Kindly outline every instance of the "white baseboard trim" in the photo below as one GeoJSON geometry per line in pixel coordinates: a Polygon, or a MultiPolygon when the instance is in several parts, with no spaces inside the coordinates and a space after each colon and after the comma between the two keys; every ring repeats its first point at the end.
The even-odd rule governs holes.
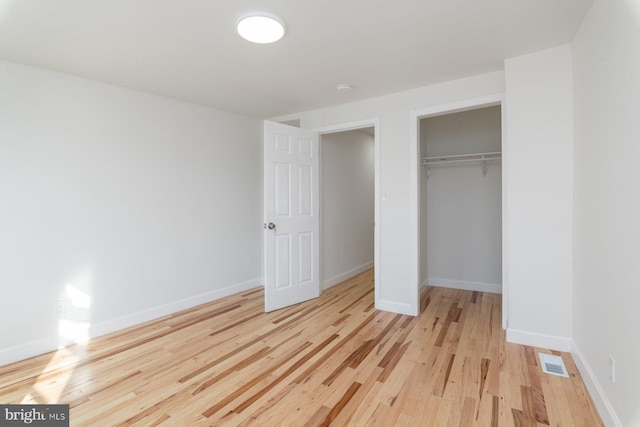
{"type": "Polygon", "coordinates": [[[419,296],[421,296],[425,290],[429,287],[429,279],[427,278],[426,277],[420,285],[419,292],[419,296]]]}
{"type": "Polygon", "coordinates": [[[117,318],[96,324],[90,327],[90,337],[96,337],[155,319],[209,302],[262,285],[262,279],[258,278],[214,290],[183,299],[117,318]]]}
{"type": "Polygon", "coordinates": [[[566,352],[571,351],[571,339],[566,337],[555,336],[536,333],[508,328],[506,334],[506,338],[508,342],[554,350],[566,352]]]}
{"type": "Polygon", "coordinates": [[[428,279],[428,285],[433,286],[466,290],[502,294],[502,284],[496,284],[476,282],[448,279],[429,277],[428,279]]]}
{"type": "Polygon", "coordinates": [[[400,314],[415,316],[419,314],[417,311],[412,308],[410,304],[396,302],[394,301],[384,300],[380,299],[375,302],[375,307],[376,309],[390,312],[400,314]]]}
{"type": "Polygon", "coordinates": [[[34,340],[26,343],[0,350],[0,366],[6,365],[56,350],[59,346],[59,338],[46,338],[44,339],[34,340]]]}
{"type": "Polygon", "coordinates": [[[572,342],[572,348],[571,352],[577,367],[582,377],[588,391],[594,402],[600,416],[605,426],[622,427],[622,424],[596,376],[580,350],[574,342],[572,342]]]}
{"type": "Polygon", "coordinates": [[[370,261],[362,265],[323,281],[323,290],[325,290],[357,275],[374,267],[374,261],[370,261]]]}
{"type": "MultiPolygon", "coordinates": [[[[120,330],[193,307],[262,285],[262,278],[257,278],[183,299],[112,319],[90,326],[88,330],[90,339],[103,335],[120,330]]],[[[36,356],[57,350],[74,343],[70,340],[59,337],[52,337],[28,342],[5,349],[0,350],[0,366],[2,366],[36,356]]]]}

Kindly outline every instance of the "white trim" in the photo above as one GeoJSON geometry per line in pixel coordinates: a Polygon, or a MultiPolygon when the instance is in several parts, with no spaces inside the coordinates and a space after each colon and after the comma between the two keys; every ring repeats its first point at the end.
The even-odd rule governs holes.
{"type": "Polygon", "coordinates": [[[430,278],[427,279],[430,286],[434,286],[448,288],[492,293],[498,294],[502,294],[502,285],[498,284],[477,282],[466,281],[438,278],[430,278]]]}
{"type": "Polygon", "coordinates": [[[58,349],[58,343],[59,339],[57,338],[48,338],[31,341],[15,346],[0,350],[0,366],[6,365],[33,357],[39,355],[47,353],[58,349]]]}
{"type": "MultiPolygon", "coordinates": [[[[379,120],[378,116],[373,118],[365,119],[351,122],[332,125],[330,125],[312,129],[314,131],[320,134],[326,134],[356,130],[369,127],[375,127],[379,125],[379,120]]],[[[377,132],[377,128],[374,130],[377,132]]]]}
{"type": "Polygon", "coordinates": [[[420,261],[421,257],[420,244],[421,231],[420,226],[420,170],[421,166],[420,153],[419,128],[420,110],[412,110],[410,113],[410,146],[409,155],[410,159],[409,172],[409,239],[409,245],[410,249],[409,258],[409,284],[410,288],[415,284],[416,288],[414,293],[410,290],[411,302],[417,316],[420,311],[420,300],[422,288],[420,281],[420,261]]]}
{"type": "MultiPolygon", "coordinates": [[[[491,95],[461,100],[446,104],[442,104],[410,111],[410,162],[409,166],[410,178],[409,186],[410,196],[410,234],[409,279],[411,284],[415,284],[415,291],[410,302],[417,314],[419,311],[421,287],[420,284],[420,191],[419,172],[421,165],[419,153],[420,146],[419,141],[419,119],[465,111],[497,105],[502,105],[502,151],[504,156],[506,145],[505,114],[505,93],[496,93],[491,95]]],[[[503,280],[502,291],[503,295],[502,314],[503,329],[507,329],[508,321],[508,295],[507,260],[506,235],[507,231],[505,177],[505,161],[502,161],[502,233],[503,245],[502,250],[503,280]]]]}
{"type": "Polygon", "coordinates": [[[426,289],[430,286],[429,283],[429,278],[425,278],[421,284],[420,285],[419,295],[421,296],[426,289]]]}
{"type": "Polygon", "coordinates": [[[204,293],[162,305],[145,310],[102,322],[90,327],[90,333],[91,337],[95,337],[119,330],[151,320],[170,314],[194,307],[198,305],[217,300],[230,295],[248,290],[262,285],[262,278],[254,279],[204,293]]]}
{"type": "MultiPolygon", "coordinates": [[[[322,135],[332,133],[360,129],[374,126],[374,221],[374,295],[375,307],[381,310],[385,310],[379,305],[382,285],[380,272],[381,270],[381,255],[380,198],[380,172],[381,168],[380,151],[380,117],[374,117],[356,121],[320,127],[312,130],[322,135]]],[[[320,170],[322,174],[322,163],[320,170]]],[[[322,230],[321,232],[321,242],[322,240],[322,230]]]]}
{"type": "MultiPolygon", "coordinates": [[[[508,191],[507,190],[508,179],[505,178],[509,176],[508,169],[508,160],[503,160],[501,163],[501,180],[502,184],[501,195],[502,217],[502,329],[508,330],[509,308],[509,293],[508,256],[509,252],[508,247],[508,231],[507,198],[508,191]]],[[[502,146],[501,144],[502,159],[507,159],[508,157],[507,131],[506,124],[507,124],[506,115],[507,109],[505,96],[503,95],[501,101],[501,116],[502,146]]]]}
{"type": "Polygon", "coordinates": [[[357,275],[370,269],[374,266],[374,261],[369,262],[337,275],[329,279],[323,280],[323,290],[326,290],[331,287],[336,285],[357,275]]]}
{"type": "Polygon", "coordinates": [[[606,395],[603,388],[599,382],[595,374],[586,360],[583,354],[573,340],[571,353],[588,391],[593,400],[599,414],[605,426],[609,426],[622,427],[623,425],[606,395]]]}
{"type": "Polygon", "coordinates": [[[506,334],[506,338],[508,342],[530,346],[566,352],[571,351],[571,338],[541,334],[526,331],[511,329],[507,329],[506,334]]]}
{"type": "Polygon", "coordinates": [[[405,303],[401,303],[394,301],[380,299],[375,303],[376,309],[390,312],[412,316],[416,316],[416,313],[413,312],[413,307],[409,304],[405,303]]]}
{"type": "MultiPolygon", "coordinates": [[[[89,337],[93,338],[130,327],[171,314],[225,297],[230,295],[248,290],[262,285],[262,278],[257,278],[183,299],[112,319],[90,326],[89,331],[89,337]]],[[[73,343],[67,341],[61,342],[61,338],[55,337],[36,340],[5,349],[0,350],[0,366],[19,361],[57,350],[73,343]]]]}

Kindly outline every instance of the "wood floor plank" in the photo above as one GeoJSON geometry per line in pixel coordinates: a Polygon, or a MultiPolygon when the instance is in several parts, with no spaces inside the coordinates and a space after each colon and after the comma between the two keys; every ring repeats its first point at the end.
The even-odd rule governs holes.
{"type": "Polygon", "coordinates": [[[421,295],[422,312],[416,317],[378,311],[374,307],[372,269],[325,291],[320,298],[271,313],[263,313],[263,290],[256,288],[77,345],[0,368],[0,395],[5,403],[68,403],[71,407],[70,417],[73,426],[211,426],[271,426],[280,425],[303,426],[387,426],[391,425],[416,426],[456,425],[467,426],[603,426],[569,353],[561,353],[571,378],[547,376],[538,367],[537,352],[546,350],[506,343],[501,324],[501,295],[431,287],[421,295]]]}

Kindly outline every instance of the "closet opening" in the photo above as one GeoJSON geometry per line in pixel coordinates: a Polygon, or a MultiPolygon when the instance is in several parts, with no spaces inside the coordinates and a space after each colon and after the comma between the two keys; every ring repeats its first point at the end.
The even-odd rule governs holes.
{"type": "Polygon", "coordinates": [[[375,255],[375,151],[375,125],[361,128],[335,131],[328,133],[320,133],[320,194],[321,201],[320,214],[321,254],[320,261],[322,288],[324,290],[364,272],[370,271],[372,281],[375,255]]]}
{"type": "Polygon", "coordinates": [[[502,117],[501,104],[494,105],[460,111],[440,113],[418,118],[419,179],[418,210],[419,280],[421,290],[429,286],[436,286],[476,291],[499,293],[503,292],[502,203],[502,117]]]}

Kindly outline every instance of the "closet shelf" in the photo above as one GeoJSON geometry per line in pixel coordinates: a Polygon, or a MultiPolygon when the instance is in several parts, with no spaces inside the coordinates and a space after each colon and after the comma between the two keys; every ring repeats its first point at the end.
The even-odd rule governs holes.
{"type": "Polygon", "coordinates": [[[469,162],[475,162],[479,161],[482,162],[482,169],[483,177],[486,176],[487,168],[487,161],[492,160],[501,160],[501,152],[486,152],[484,153],[480,153],[456,155],[432,157],[428,157],[422,158],[422,165],[426,166],[427,178],[429,177],[429,167],[434,165],[445,164],[469,162]]]}
{"type": "Polygon", "coordinates": [[[484,153],[479,153],[433,157],[428,157],[422,158],[422,165],[425,166],[436,164],[447,163],[459,162],[482,161],[498,159],[501,159],[501,152],[488,152],[484,153]]]}

